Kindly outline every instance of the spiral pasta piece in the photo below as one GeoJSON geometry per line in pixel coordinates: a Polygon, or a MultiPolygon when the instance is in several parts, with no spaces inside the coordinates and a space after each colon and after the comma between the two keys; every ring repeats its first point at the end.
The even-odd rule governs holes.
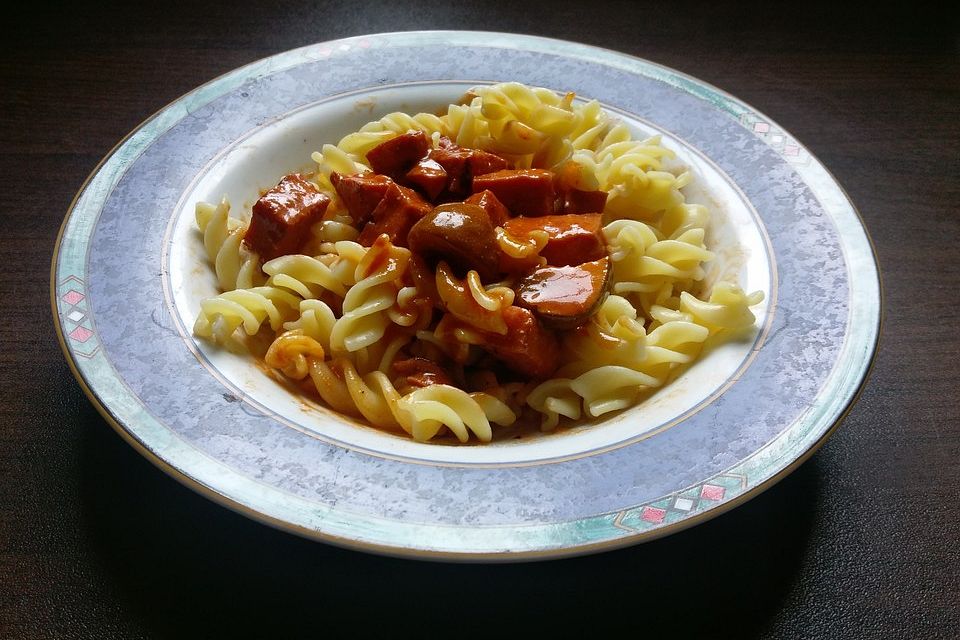
{"type": "Polygon", "coordinates": [[[355,241],[359,235],[359,230],[352,226],[352,218],[346,214],[339,214],[321,222],[317,234],[318,239],[323,247],[326,243],[325,253],[336,251],[333,244],[340,241],[355,241]]]}
{"type": "Polygon", "coordinates": [[[667,210],[659,221],[659,229],[666,238],[674,239],[693,229],[706,230],[710,217],[707,208],[702,205],[684,203],[667,210]]]}
{"type": "Polygon", "coordinates": [[[259,331],[264,322],[268,321],[271,328],[278,331],[285,319],[290,317],[298,307],[300,299],[286,290],[269,286],[262,286],[248,289],[236,289],[201,301],[201,311],[196,320],[193,331],[195,335],[219,341],[225,341],[241,326],[247,335],[253,335],[259,331]]]}
{"type": "Polygon", "coordinates": [[[195,216],[198,227],[203,235],[203,242],[209,259],[213,264],[221,291],[228,291],[238,288],[251,288],[263,283],[264,278],[259,268],[259,257],[254,253],[249,251],[242,243],[248,224],[230,216],[230,205],[225,198],[217,205],[205,202],[198,202],[195,209],[195,216]]]}
{"type": "Polygon", "coordinates": [[[321,344],[312,338],[303,334],[301,330],[289,330],[277,336],[271,344],[265,355],[265,363],[269,366],[282,371],[286,376],[298,380],[305,378],[309,372],[309,359],[323,359],[325,353],[321,344]]]}
{"type": "Polygon", "coordinates": [[[554,429],[558,426],[561,416],[574,420],[579,419],[581,414],[581,398],[571,387],[572,380],[568,378],[554,378],[540,384],[529,393],[526,401],[532,408],[542,414],[541,431],[549,431],[554,429]]]}
{"type": "Polygon", "coordinates": [[[516,414],[503,402],[494,396],[483,393],[469,394],[455,387],[441,384],[420,388],[402,396],[382,371],[374,371],[362,376],[348,358],[340,358],[330,363],[314,359],[308,365],[310,375],[320,395],[330,406],[344,413],[361,415],[373,425],[390,430],[401,429],[419,441],[429,441],[445,427],[462,442],[467,442],[472,434],[481,441],[488,442],[492,437],[492,423],[508,426],[516,420],[516,414]]]}
{"type": "Polygon", "coordinates": [[[346,295],[346,284],[337,278],[329,266],[319,259],[303,255],[285,255],[274,259],[264,264],[263,268],[266,273],[270,275],[269,285],[288,289],[305,299],[316,298],[322,290],[328,290],[340,296],[346,295]]]}
{"type": "Polygon", "coordinates": [[[480,330],[504,335],[508,330],[502,314],[503,310],[512,305],[515,297],[514,291],[508,287],[495,285],[488,288],[483,285],[477,272],[470,270],[464,279],[458,279],[450,268],[445,262],[441,262],[436,269],[436,283],[437,291],[448,313],[470,327],[480,330]]]}
{"type": "MultiPolygon", "coordinates": [[[[391,137],[412,131],[420,131],[431,137],[435,134],[447,135],[449,132],[442,117],[428,113],[419,113],[412,115],[401,112],[392,112],[378,120],[365,124],[358,133],[389,133],[391,137]]],[[[349,148],[347,141],[352,138],[348,134],[339,144],[342,148],[349,148]]],[[[363,154],[370,150],[366,149],[363,154]]]]}
{"type": "Polygon", "coordinates": [[[575,377],[591,369],[609,365],[628,366],[635,366],[647,357],[647,338],[644,326],[635,308],[627,299],[617,295],[609,295],[591,320],[580,330],[572,334],[564,343],[567,360],[558,373],[563,376],[575,377]]]}
{"type": "Polygon", "coordinates": [[[416,440],[426,441],[436,436],[442,427],[448,428],[460,442],[467,442],[472,432],[481,442],[489,442],[492,438],[491,420],[504,425],[512,424],[516,417],[506,404],[487,394],[469,394],[453,386],[438,384],[418,389],[403,397],[399,403],[402,410],[406,415],[404,427],[416,440]]]}
{"type": "Polygon", "coordinates": [[[417,331],[428,327],[433,317],[433,303],[427,298],[414,286],[404,286],[397,292],[395,304],[387,311],[388,316],[393,323],[417,331]]]}
{"type": "Polygon", "coordinates": [[[708,301],[702,301],[687,292],[680,293],[680,309],[690,314],[695,322],[714,332],[723,329],[740,329],[752,326],[757,319],[749,307],[761,303],[764,297],[763,292],[757,291],[747,294],[739,287],[734,284],[726,282],[720,282],[715,285],[708,301]]]}
{"type": "Polygon", "coordinates": [[[631,406],[635,401],[638,394],[644,389],[659,386],[660,381],[646,374],[627,367],[610,365],[590,370],[578,377],[570,383],[570,388],[583,398],[584,410],[588,415],[595,417],[631,406]]]}
{"type": "MultiPolygon", "coordinates": [[[[309,362],[309,374],[314,386],[321,398],[329,407],[343,414],[355,416],[360,414],[351,395],[346,382],[342,367],[332,367],[330,362],[312,358],[309,362]]],[[[340,361],[342,365],[347,361],[340,361]]]]}
{"type": "Polygon", "coordinates": [[[679,365],[691,363],[698,354],[709,334],[708,329],[695,323],[682,320],[675,320],[659,326],[648,334],[646,341],[645,358],[633,368],[649,376],[657,383],[648,386],[660,386],[665,383],[672,371],[679,365]]]}
{"type": "Polygon", "coordinates": [[[381,339],[392,321],[388,311],[396,304],[401,280],[406,271],[410,256],[409,249],[394,246],[385,236],[380,236],[365,254],[355,270],[356,283],[347,291],[343,301],[343,314],[332,327],[330,339],[331,349],[336,353],[353,352],[364,348],[381,339]]]}
{"type": "Polygon", "coordinates": [[[330,352],[329,338],[336,319],[335,313],[327,304],[319,300],[309,299],[299,302],[299,317],[295,320],[284,323],[283,328],[287,331],[299,331],[304,335],[320,343],[325,352],[330,352]]]}
{"type": "Polygon", "coordinates": [[[642,222],[630,220],[618,220],[607,225],[603,231],[608,242],[613,266],[613,291],[618,294],[648,294],[641,305],[646,311],[656,302],[661,302],[664,291],[670,296],[674,285],[684,285],[702,280],[705,274],[701,264],[714,258],[704,245],[704,228],[691,228],[673,239],[660,239],[654,229],[642,222]]]}
{"type": "Polygon", "coordinates": [[[483,392],[474,392],[469,394],[472,399],[478,404],[489,422],[504,426],[509,426],[515,423],[517,419],[517,414],[507,403],[494,395],[483,392]]]}

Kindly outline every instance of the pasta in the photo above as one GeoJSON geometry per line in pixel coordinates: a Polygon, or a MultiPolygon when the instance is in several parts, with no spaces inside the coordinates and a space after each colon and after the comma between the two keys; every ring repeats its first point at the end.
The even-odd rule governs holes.
{"type": "Polygon", "coordinates": [[[392,321],[388,311],[396,305],[402,281],[411,253],[403,248],[394,246],[381,237],[365,254],[354,273],[355,284],[349,288],[343,300],[342,315],[333,325],[330,337],[331,349],[334,353],[354,352],[369,346],[381,339],[392,321]]]}
{"type": "Polygon", "coordinates": [[[227,291],[239,288],[249,288],[263,283],[263,277],[258,268],[259,257],[242,246],[242,239],[249,225],[229,216],[230,205],[224,200],[217,205],[206,203],[199,203],[196,208],[196,222],[203,236],[204,244],[209,259],[213,264],[221,290],[227,291]]]}
{"type": "Polygon", "coordinates": [[[424,442],[486,442],[529,425],[548,431],[629,408],[695,361],[709,339],[755,326],[752,307],[763,300],[762,292],[744,292],[736,283],[721,281],[706,287],[704,265],[716,257],[705,244],[711,217],[706,207],[687,202],[683,190],[694,178],[658,136],[635,141],[628,127],[609,116],[596,101],[578,102],[576,96],[510,82],[476,87],[439,115],[390,113],[314,153],[315,173],[289,176],[259,199],[247,221],[231,217],[228,202],[197,204],[196,221],[221,292],[201,302],[193,333],[211,342],[248,344],[252,335],[269,339],[262,361],[336,411],[362,419],[373,426],[424,442]]]}

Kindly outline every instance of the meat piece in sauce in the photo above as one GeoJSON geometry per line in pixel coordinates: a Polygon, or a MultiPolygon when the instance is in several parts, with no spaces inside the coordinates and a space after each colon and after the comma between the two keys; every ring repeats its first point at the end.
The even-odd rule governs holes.
{"type": "Polygon", "coordinates": [[[492,334],[484,334],[485,342],[481,347],[486,350],[512,370],[522,374],[536,378],[550,377],[559,365],[560,349],[555,333],[541,325],[531,311],[517,306],[511,306],[504,310],[503,317],[508,329],[506,335],[492,334]]]}
{"type": "Polygon", "coordinates": [[[406,382],[412,387],[424,387],[436,384],[453,385],[452,376],[439,364],[424,357],[414,357],[406,359],[394,361],[391,366],[395,373],[405,377],[406,382]]]}
{"type": "Polygon", "coordinates": [[[561,212],[570,214],[603,213],[607,198],[607,192],[599,190],[587,191],[576,189],[571,189],[561,194],[560,204],[561,212]]]}
{"type": "Polygon", "coordinates": [[[546,327],[560,329],[568,329],[580,325],[594,313],[604,299],[609,279],[609,257],[604,257],[598,260],[577,265],[556,267],[550,266],[537,269],[525,277],[517,286],[517,303],[533,311],[546,327]]]}
{"type": "Polygon", "coordinates": [[[394,245],[406,247],[408,233],[415,223],[431,211],[432,207],[417,193],[411,189],[391,182],[382,199],[370,215],[371,219],[363,228],[357,241],[364,246],[371,246],[381,234],[387,234],[394,245]]]}
{"type": "Polygon", "coordinates": [[[490,219],[491,224],[495,227],[503,226],[506,221],[510,219],[510,213],[500,200],[489,190],[485,190],[474,194],[465,200],[466,203],[478,205],[485,209],[490,219]]]}
{"type": "Polygon", "coordinates": [[[428,158],[423,158],[406,173],[403,181],[407,184],[416,187],[432,201],[436,200],[446,187],[448,182],[448,175],[445,169],[437,162],[428,158]]]}
{"type": "Polygon", "coordinates": [[[485,209],[478,205],[465,203],[449,203],[438,206],[418,221],[409,232],[408,240],[411,251],[420,256],[432,267],[441,260],[446,260],[456,272],[462,275],[471,270],[476,270],[484,283],[496,281],[499,271],[499,253],[494,228],[485,209]]]}
{"type": "Polygon", "coordinates": [[[370,150],[366,156],[368,163],[375,173],[398,179],[408,172],[419,160],[425,156],[430,148],[429,138],[421,131],[410,131],[382,143],[370,150]]]}
{"type": "Polygon", "coordinates": [[[597,180],[592,174],[585,174],[584,166],[572,161],[568,161],[559,168],[554,180],[555,189],[558,194],[557,213],[603,213],[607,197],[607,192],[596,189],[589,189],[590,185],[596,188],[597,180]]]}
{"type": "Polygon", "coordinates": [[[551,214],[554,210],[555,193],[552,172],[541,169],[519,169],[517,170],[502,170],[476,177],[473,181],[472,188],[474,194],[488,189],[506,206],[513,215],[536,216],[551,214]]]}
{"type": "Polygon", "coordinates": [[[364,173],[346,176],[333,172],[330,176],[330,180],[358,228],[362,228],[371,218],[373,212],[383,199],[393,182],[390,178],[373,173],[364,173]]]}
{"type": "Polygon", "coordinates": [[[330,198],[318,190],[315,184],[298,174],[292,174],[283,178],[276,186],[265,193],[253,206],[251,220],[243,241],[265,261],[280,256],[297,252],[308,238],[310,227],[321,219],[330,202],[330,198]]]}
{"type": "Polygon", "coordinates": [[[513,218],[504,223],[503,228],[510,235],[518,239],[526,239],[534,231],[544,231],[548,237],[548,243],[539,253],[549,265],[558,266],[575,265],[600,259],[607,255],[602,229],[601,213],[591,214],[571,214],[513,218]]]}
{"type": "Polygon", "coordinates": [[[448,175],[447,189],[452,193],[466,195],[471,193],[471,185],[474,177],[494,172],[506,168],[508,164],[506,160],[494,154],[477,149],[462,148],[447,138],[441,137],[437,148],[430,151],[427,157],[441,165],[448,175]]]}

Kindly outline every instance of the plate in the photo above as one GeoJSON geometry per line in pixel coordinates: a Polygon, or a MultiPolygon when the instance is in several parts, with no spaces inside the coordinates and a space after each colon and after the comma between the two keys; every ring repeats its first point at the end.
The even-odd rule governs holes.
{"type": "Polygon", "coordinates": [[[875,352],[881,310],[878,274],[871,244],[855,209],[833,177],[796,139],[754,108],[703,82],[639,58],[575,43],[511,34],[468,32],[412,32],[364,36],[314,45],[267,58],[217,78],[164,108],[124,139],[88,178],[63,223],[52,265],[51,294],[59,338],[72,369],[92,402],[127,441],[166,472],[218,502],[274,526],[339,545],[386,554],[460,560],[512,560],[563,556],[615,548],[665,535],[719,514],[770,486],[800,464],[827,438],[856,397],[875,352]],[[259,370],[251,360],[194,340],[190,329],[201,299],[217,291],[191,213],[196,202],[228,196],[236,208],[247,206],[288,172],[311,168],[310,153],[390,111],[431,111],[454,100],[469,86],[512,79],[597,100],[639,134],[658,134],[698,178],[686,197],[710,206],[715,221],[710,231],[718,256],[707,278],[736,275],[746,289],[766,292],[754,330],[711,349],[675,381],[637,406],[611,418],[549,434],[533,434],[483,445],[457,446],[418,443],[350,421],[288,391],[259,370]]]}

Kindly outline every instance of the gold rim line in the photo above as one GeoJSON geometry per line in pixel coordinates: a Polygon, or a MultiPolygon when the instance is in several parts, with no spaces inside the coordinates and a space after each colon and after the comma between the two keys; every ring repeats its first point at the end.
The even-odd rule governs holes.
{"type": "MultiPolygon", "coordinates": [[[[797,141],[827,174],[839,189],[856,216],[870,248],[877,274],[878,302],[876,329],[867,360],[867,368],[858,380],[856,389],[830,427],[800,455],[778,472],[735,497],[683,520],[645,531],[598,543],[589,543],[573,547],[522,552],[501,552],[487,553],[423,551],[362,542],[325,533],[280,520],[259,512],[224,495],[188,476],[152,452],[119,423],[91,390],[79,369],[63,335],[57,303],[56,289],[57,264],[65,230],[78,201],[101,168],[119,148],[160,113],[185,97],[221,79],[259,62],[255,61],[216,77],[184,94],[155,112],[120,140],[101,160],[84,181],[69,207],[59,230],[51,262],[50,289],[52,316],[57,337],[68,364],[84,393],[102,416],[120,436],[157,467],[186,486],[234,511],[281,530],[351,549],[367,551],[398,557],[415,557],[438,560],[475,561],[506,561],[568,557],[628,546],[668,535],[711,519],[729,511],[768,489],[792,472],[815,453],[837,429],[859,399],[874,368],[883,328],[885,312],[883,281],[875,245],[858,210],[849,195],[823,163],[801,143],[797,141]]],[[[612,53],[618,56],[632,58],[689,79],[694,78],[683,73],[631,55],[588,45],[578,45],[612,53]]],[[[694,81],[732,99],[736,104],[751,106],[699,78],[694,81]]],[[[323,44],[381,36],[390,34],[370,34],[370,35],[318,43],[301,48],[308,49],[323,44]]],[[[523,36],[529,39],[557,42],[563,41],[546,38],[523,36]]],[[[761,112],[753,110],[773,124],[777,123],[761,112]]]]}

